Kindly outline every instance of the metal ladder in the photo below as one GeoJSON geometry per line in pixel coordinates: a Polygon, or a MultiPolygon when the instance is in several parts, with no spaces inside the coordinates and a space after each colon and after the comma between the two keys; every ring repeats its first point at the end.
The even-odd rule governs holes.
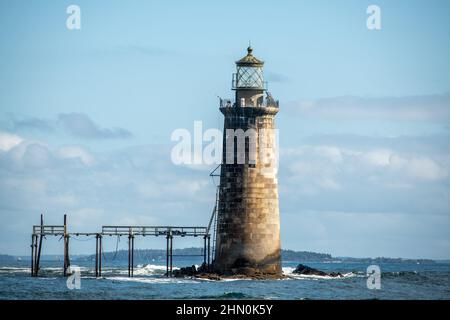
{"type": "MultiPolygon", "coordinates": [[[[212,250],[212,254],[211,261],[213,261],[215,256],[216,246],[217,235],[218,223],[218,219],[219,199],[220,187],[220,183],[216,185],[216,196],[214,208],[211,216],[207,230],[207,234],[209,234],[211,226],[213,223],[213,235],[212,250]]],[[[216,173],[221,166],[220,163],[215,169],[210,172],[210,176],[214,183],[214,177],[220,177],[220,174],[216,173]]]]}
{"type": "Polygon", "coordinates": [[[217,186],[216,195],[216,199],[214,209],[214,214],[213,212],[214,218],[214,226],[213,233],[212,252],[212,257],[215,257],[216,244],[217,234],[216,235],[217,231],[218,214],[219,198],[219,190],[220,186],[217,186]]]}
{"type": "Polygon", "coordinates": [[[219,186],[217,186],[216,189],[216,198],[215,203],[211,217],[208,226],[206,230],[206,234],[210,234],[211,227],[213,227],[212,257],[211,261],[212,261],[214,256],[215,256],[216,240],[217,225],[218,219],[218,213],[219,193],[219,186]]]}

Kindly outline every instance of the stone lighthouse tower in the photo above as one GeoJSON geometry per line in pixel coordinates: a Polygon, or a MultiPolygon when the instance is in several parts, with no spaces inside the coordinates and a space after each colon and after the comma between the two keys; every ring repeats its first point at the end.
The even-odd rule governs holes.
{"type": "Polygon", "coordinates": [[[277,135],[274,118],[278,111],[278,101],[274,100],[268,91],[263,75],[263,62],[252,55],[252,48],[248,47],[246,56],[236,62],[236,72],[233,76],[232,88],[235,92],[235,100],[221,100],[220,110],[224,116],[223,152],[220,178],[215,257],[213,267],[218,274],[265,275],[281,275],[280,242],[280,229],[277,172],[277,135]]]}

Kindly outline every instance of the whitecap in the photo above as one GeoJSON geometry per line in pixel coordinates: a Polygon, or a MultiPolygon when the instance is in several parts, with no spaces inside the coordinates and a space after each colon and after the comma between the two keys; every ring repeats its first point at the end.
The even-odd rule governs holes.
{"type": "Polygon", "coordinates": [[[317,275],[312,275],[296,274],[292,272],[296,269],[292,267],[283,267],[282,270],[283,270],[283,274],[287,276],[292,279],[302,279],[319,280],[323,280],[340,279],[354,277],[359,276],[358,274],[351,272],[346,273],[342,274],[342,277],[335,277],[328,275],[323,276],[317,275]]]}
{"type": "MultiPolygon", "coordinates": [[[[137,275],[158,275],[165,274],[166,272],[166,266],[164,265],[159,265],[147,264],[147,265],[139,267],[138,265],[138,268],[134,270],[134,274],[137,275]]],[[[180,269],[177,267],[173,267],[173,271],[174,270],[180,269]]],[[[127,269],[126,272],[128,272],[127,269]]]]}
{"type": "Polygon", "coordinates": [[[107,277],[104,279],[115,281],[131,282],[146,283],[192,283],[198,283],[200,282],[192,279],[178,278],[156,277],[107,277]]]}

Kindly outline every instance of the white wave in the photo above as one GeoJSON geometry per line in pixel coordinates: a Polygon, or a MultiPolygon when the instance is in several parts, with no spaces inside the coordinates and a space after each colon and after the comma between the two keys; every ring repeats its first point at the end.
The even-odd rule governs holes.
{"type": "Polygon", "coordinates": [[[288,276],[289,278],[298,279],[322,280],[340,279],[354,277],[358,276],[358,274],[351,272],[346,273],[342,274],[342,277],[335,277],[327,275],[323,276],[317,275],[310,275],[296,274],[292,272],[297,268],[289,267],[283,267],[282,270],[284,275],[288,276]]]}
{"type": "Polygon", "coordinates": [[[30,268],[18,267],[0,267],[0,272],[5,273],[10,273],[23,272],[27,272],[27,273],[31,272],[31,270],[30,268]]]}
{"type": "MultiPolygon", "coordinates": [[[[69,266],[68,272],[72,272],[71,271],[70,267],[71,268],[77,267],[78,268],[80,272],[89,272],[94,270],[91,268],[85,267],[81,267],[74,264],[74,265],[69,266]]],[[[64,268],[51,268],[54,269],[61,270],[64,268]]]]}
{"type": "Polygon", "coordinates": [[[250,278],[223,278],[219,281],[227,282],[242,281],[251,281],[255,279],[250,278]]]}
{"type": "Polygon", "coordinates": [[[178,278],[156,277],[132,277],[134,278],[126,277],[106,277],[105,279],[113,281],[133,282],[144,283],[194,283],[198,283],[200,282],[192,279],[178,278]]]}
{"type": "MultiPolygon", "coordinates": [[[[134,275],[160,275],[165,274],[166,270],[166,265],[157,265],[149,264],[144,266],[139,264],[134,270],[134,275]]],[[[0,269],[0,273],[27,273],[31,272],[31,268],[24,267],[2,266],[0,269]]],[[[102,267],[102,274],[128,274],[127,268],[115,267],[102,267]]],[[[63,266],[59,267],[41,267],[39,272],[50,273],[59,273],[63,271],[63,266]]],[[[78,266],[80,271],[83,273],[94,273],[94,268],[90,267],[82,267],[78,266]]],[[[179,269],[178,267],[173,267],[173,271],[179,269]]],[[[76,265],[72,265],[73,268],[76,265]]]]}
{"type": "Polygon", "coordinates": [[[220,280],[204,278],[196,278],[196,280],[202,281],[219,282],[230,282],[239,281],[254,280],[250,278],[231,278],[221,277],[220,280]]]}
{"type": "MultiPolygon", "coordinates": [[[[138,264],[138,268],[134,270],[134,274],[137,275],[158,275],[165,274],[166,270],[166,266],[164,265],[157,265],[149,264],[144,266],[140,265],[140,268],[138,264]]],[[[177,267],[173,267],[173,271],[174,270],[180,269],[177,267]]],[[[128,270],[125,271],[128,272],[128,270]]]]}
{"type": "Polygon", "coordinates": [[[292,274],[295,269],[296,268],[290,267],[284,267],[283,266],[282,271],[284,275],[288,275],[292,274]]]}

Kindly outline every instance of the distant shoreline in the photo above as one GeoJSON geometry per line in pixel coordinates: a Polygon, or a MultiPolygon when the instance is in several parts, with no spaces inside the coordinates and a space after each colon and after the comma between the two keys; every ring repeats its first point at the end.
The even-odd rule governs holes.
{"type": "MultiPolygon", "coordinates": [[[[372,258],[334,257],[330,254],[319,253],[313,252],[288,250],[282,249],[281,255],[284,262],[313,262],[322,263],[326,262],[333,263],[372,263],[376,264],[383,263],[417,263],[421,264],[430,263],[449,263],[450,259],[416,259],[400,258],[380,257],[372,258]]],[[[166,251],[162,249],[140,249],[135,251],[135,259],[152,260],[154,261],[165,260],[166,251]]],[[[124,260],[128,259],[128,250],[119,250],[116,252],[103,252],[104,256],[108,259],[124,260]]],[[[174,254],[181,255],[202,255],[202,248],[191,247],[193,248],[174,249],[174,254]]],[[[0,263],[29,259],[29,256],[0,254],[0,263]]],[[[90,261],[95,259],[95,255],[91,254],[83,254],[79,255],[71,255],[72,261],[90,261]]],[[[42,260],[58,260],[64,257],[60,254],[50,255],[42,255],[42,260]]]]}

